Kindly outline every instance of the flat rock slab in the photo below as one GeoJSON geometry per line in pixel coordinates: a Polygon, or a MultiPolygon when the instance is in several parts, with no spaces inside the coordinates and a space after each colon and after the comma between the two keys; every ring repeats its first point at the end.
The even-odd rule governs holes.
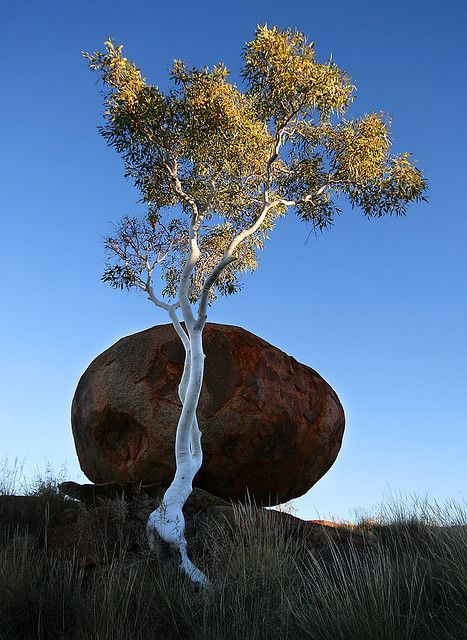
{"type": "MultiPolygon", "coordinates": [[[[248,493],[259,504],[277,504],[302,495],[322,477],[334,462],[341,445],[345,422],[343,409],[335,392],[318,373],[255,335],[239,327],[207,323],[203,339],[206,362],[204,381],[197,415],[201,430],[204,455],[203,465],[194,482],[195,486],[226,499],[243,500],[248,493]]],[[[181,408],[177,392],[183,368],[184,349],[172,326],[167,323],[121,339],[92,362],[80,380],[72,403],[72,425],[76,448],[82,470],[93,483],[140,481],[165,486],[169,486],[175,471],[174,444],[176,427],[181,408]]]]}

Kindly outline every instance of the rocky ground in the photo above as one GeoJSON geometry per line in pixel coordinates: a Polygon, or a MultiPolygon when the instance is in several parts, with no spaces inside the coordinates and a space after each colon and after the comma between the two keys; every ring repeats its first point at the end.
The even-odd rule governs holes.
{"type": "MultiPolygon", "coordinates": [[[[60,485],[60,494],[48,496],[0,496],[0,517],[3,525],[23,529],[38,548],[46,548],[50,554],[71,554],[83,561],[88,570],[98,569],[117,556],[124,555],[127,562],[137,561],[148,552],[145,531],[148,515],[157,505],[160,499],[161,490],[158,484],[126,483],[112,483],[97,485],[65,482],[60,485]]],[[[209,534],[214,529],[220,534],[228,536],[235,531],[253,527],[259,531],[280,528],[286,531],[291,540],[301,540],[305,549],[324,557],[335,547],[341,549],[351,546],[363,552],[371,541],[350,527],[322,521],[304,521],[288,513],[256,506],[232,503],[216,497],[196,487],[184,507],[189,553],[195,562],[204,563],[209,555],[209,534]]],[[[171,564],[171,551],[161,542],[160,557],[163,562],[171,564]]]]}

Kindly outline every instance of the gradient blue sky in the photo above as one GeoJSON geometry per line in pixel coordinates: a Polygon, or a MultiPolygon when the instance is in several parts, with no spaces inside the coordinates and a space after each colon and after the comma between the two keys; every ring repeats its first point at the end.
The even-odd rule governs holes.
{"type": "Polygon", "coordinates": [[[209,320],[244,326],[320,372],[338,392],[347,413],[347,429],[339,458],[328,474],[305,496],[296,501],[300,516],[352,517],[353,508],[370,509],[391,492],[459,499],[466,487],[467,416],[466,127],[467,4],[460,2],[291,2],[135,1],[25,2],[2,2],[0,57],[2,68],[0,190],[2,295],[0,299],[0,457],[24,459],[29,474],[49,463],[57,469],[66,463],[68,479],[83,480],[74,450],[69,419],[71,400],[80,375],[92,359],[120,337],[167,320],[141,296],[117,292],[100,282],[103,263],[102,240],[113,220],[138,210],[136,190],[123,179],[122,162],[97,134],[103,108],[96,83],[79,52],[99,49],[108,34],[124,44],[127,55],[136,60],[149,80],[164,88],[172,58],[185,59],[189,65],[213,65],[222,59],[236,78],[241,64],[240,52],[259,22],[299,28],[315,41],[319,60],[332,53],[335,61],[349,72],[358,90],[352,115],[382,109],[393,116],[395,151],[411,150],[430,181],[429,204],[411,205],[407,218],[368,221],[347,206],[331,231],[316,238],[292,216],[280,224],[263,256],[260,270],[246,279],[243,293],[214,305],[209,320]]]}

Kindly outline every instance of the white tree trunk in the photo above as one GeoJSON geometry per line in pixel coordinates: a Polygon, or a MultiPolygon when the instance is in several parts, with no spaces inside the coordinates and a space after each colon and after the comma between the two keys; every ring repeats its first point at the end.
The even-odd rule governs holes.
{"type": "Polygon", "coordinates": [[[188,340],[183,339],[185,350],[185,365],[179,388],[179,395],[183,406],[177,427],[175,446],[176,471],[174,479],[164,495],[160,507],[150,514],[147,525],[147,534],[150,547],[154,549],[156,542],[156,533],[166,542],[176,547],[180,555],[180,567],[194,582],[204,586],[210,585],[207,578],[189,559],[187,553],[187,544],[184,533],[185,523],[182,509],[192,490],[192,482],[202,463],[201,433],[197,425],[196,413],[204,374],[204,355],[202,345],[202,327],[190,329],[188,340]]]}
{"type": "Polygon", "coordinates": [[[204,355],[202,345],[202,335],[207,317],[207,308],[210,290],[215,284],[223,270],[236,259],[233,255],[237,247],[246,238],[256,232],[263,222],[268,212],[278,202],[270,203],[265,192],[261,214],[252,226],[244,230],[233,239],[222,257],[205,281],[201,293],[197,319],[193,314],[189,299],[190,278],[200,257],[200,253],[197,241],[197,234],[203,218],[199,213],[194,202],[190,202],[193,208],[194,216],[190,230],[190,242],[191,250],[180,280],[178,301],[177,305],[171,306],[156,300],[151,287],[147,285],[149,297],[156,305],[166,309],[185,348],[185,365],[179,389],[182,410],[177,427],[175,447],[176,471],[174,479],[164,495],[160,507],[150,514],[147,525],[147,535],[151,549],[155,548],[157,535],[177,549],[180,555],[180,566],[193,582],[208,587],[209,582],[205,575],[188,559],[185,535],[185,522],[182,509],[192,490],[193,479],[202,465],[201,433],[197,425],[196,412],[201,391],[204,369],[204,355]],[[177,306],[181,308],[185,324],[186,332],[182,327],[175,313],[177,306]]]}
{"type": "Polygon", "coordinates": [[[250,227],[244,229],[233,238],[219,261],[204,282],[201,292],[197,317],[193,315],[189,294],[192,275],[201,256],[198,244],[198,234],[203,222],[207,209],[199,209],[196,201],[184,191],[177,172],[177,161],[167,162],[165,166],[173,183],[174,191],[181,200],[191,208],[192,214],[189,236],[190,248],[188,258],[180,278],[177,304],[169,305],[156,298],[151,285],[151,268],[148,262],[148,281],[142,288],[147,291],[152,302],[167,311],[185,348],[185,365],[179,388],[179,395],[182,405],[182,410],[177,426],[175,447],[176,471],[174,479],[164,495],[160,507],[150,514],[147,525],[147,534],[150,547],[154,550],[157,535],[177,549],[180,555],[180,566],[194,582],[204,586],[210,585],[207,578],[187,557],[187,545],[184,533],[185,523],[182,509],[192,490],[193,479],[202,465],[201,433],[198,427],[196,412],[200,395],[204,370],[204,355],[202,345],[202,335],[207,317],[207,308],[210,292],[223,270],[236,260],[235,253],[239,245],[247,238],[259,230],[270,210],[279,204],[294,206],[295,202],[282,200],[269,201],[270,175],[272,165],[278,157],[287,121],[277,137],[273,153],[267,163],[261,213],[250,227]],[[186,329],[182,328],[175,312],[177,308],[181,309],[186,329]]]}

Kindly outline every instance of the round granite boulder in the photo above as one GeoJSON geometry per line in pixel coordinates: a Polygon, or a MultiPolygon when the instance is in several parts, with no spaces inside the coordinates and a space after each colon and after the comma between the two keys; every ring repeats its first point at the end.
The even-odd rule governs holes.
{"type": "MultiPolygon", "coordinates": [[[[302,495],[320,479],[333,464],[341,445],[345,422],[343,409],[335,392],[317,372],[241,327],[209,323],[205,327],[203,340],[206,357],[204,381],[197,414],[201,431],[204,456],[203,466],[195,478],[194,485],[222,498],[241,500],[248,494],[260,504],[277,504],[302,495]]],[[[176,427],[181,408],[177,391],[183,367],[184,349],[172,326],[167,323],[121,339],[94,360],[80,379],[72,404],[72,425],[76,448],[82,470],[91,481],[96,483],[142,481],[169,486],[175,471],[174,446],[176,427]]]]}

